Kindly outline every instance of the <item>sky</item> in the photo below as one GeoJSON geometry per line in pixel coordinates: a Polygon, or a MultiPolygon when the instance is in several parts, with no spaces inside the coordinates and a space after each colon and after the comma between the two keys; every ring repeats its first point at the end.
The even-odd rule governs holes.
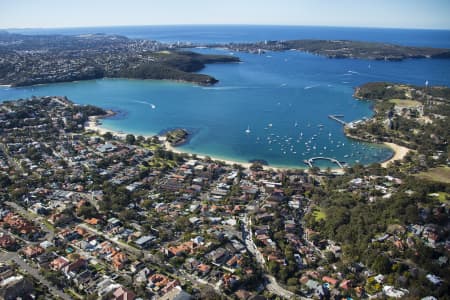
{"type": "Polygon", "coordinates": [[[408,28],[450,29],[450,0],[219,0],[57,0],[0,0],[0,28],[49,28],[142,25],[216,24],[292,25],[332,26],[408,28]]]}

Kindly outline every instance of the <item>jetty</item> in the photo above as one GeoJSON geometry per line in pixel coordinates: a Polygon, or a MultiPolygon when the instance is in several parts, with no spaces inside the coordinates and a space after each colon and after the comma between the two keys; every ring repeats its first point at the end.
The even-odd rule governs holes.
{"type": "Polygon", "coordinates": [[[327,160],[331,162],[336,164],[337,165],[341,168],[344,168],[344,164],[339,161],[333,158],[325,157],[313,157],[306,160],[304,160],[304,163],[308,165],[311,169],[313,166],[314,161],[319,160],[327,160]]]}
{"type": "Polygon", "coordinates": [[[347,126],[348,123],[342,120],[341,118],[345,117],[343,116],[345,115],[340,115],[334,114],[336,115],[328,115],[328,119],[329,118],[336,121],[341,124],[345,126],[347,126]]]}

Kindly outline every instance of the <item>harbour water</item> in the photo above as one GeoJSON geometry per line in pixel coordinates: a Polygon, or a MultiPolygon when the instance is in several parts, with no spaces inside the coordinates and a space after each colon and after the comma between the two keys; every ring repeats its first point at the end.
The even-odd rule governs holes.
{"type": "MultiPolygon", "coordinates": [[[[302,160],[317,156],[326,156],[352,164],[358,162],[366,164],[384,160],[392,155],[391,150],[382,146],[353,141],[344,136],[342,125],[328,118],[329,114],[341,114],[346,122],[372,116],[371,102],[355,100],[352,96],[355,87],[368,81],[391,81],[423,85],[427,79],[431,85],[450,85],[450,60],[426,59],[395,62],[340,59],[329,59],[295,51],[281,52],[271,52],[260,55],[241,53],[231,53],[241,58],[242,63],[209,65],[201,71],[218,79],[219,83],[210,87],[202,87],[191,84],[166,81],[116,79],[107,79],[16,88],[0,87],[0,100],[23,98],[33,95],[64,95],[78,103],[96,105],[121,112],[118,116],[103,121],[103,126],[110,129],[144,135],[157,134],[169,128],[182,127],[193,133],[189,143],[179,147],[185,151],[238,161],[263,160],[274,166],[305,167],[302,160]]],[[[130,28],[97,28],[95,32],[124,34],[123,30],[128,32],[128,36],[168,41],[187,40],[191,37],[202,37],[203,42],[222,42],[232,40],[236,27],[195,26],[194,32],[179,31],[179,35],[170,27],[136,27],[134,36],[130,28]]],[[[441,47],[449,47],[449,31],[432,31],[430,36],[419,30],[404,31],[383,29],[388,42],[441,47]]],[[[289,38],[305,38],[315,34],[315,38],[339,39],[350,38],[350,29],[305,27],[289,28],[289,38]]],[[[278,27],[272,28],[272,36],[267,36],[267,30],[252,26],[249,34],[244,26],[235,40],[279,39],[283,31],[278,27]]],[[[380,30],[355,29],[356,39],[381,40],[380,30]]],[[[194,49],[199,52],[209,53],[232,54],[222,49],[194,49]]],[[[76,34],[73,29],[58,33],[76,34]]],[[[195,43],[200,41],[192,38],[195,43]]]]}

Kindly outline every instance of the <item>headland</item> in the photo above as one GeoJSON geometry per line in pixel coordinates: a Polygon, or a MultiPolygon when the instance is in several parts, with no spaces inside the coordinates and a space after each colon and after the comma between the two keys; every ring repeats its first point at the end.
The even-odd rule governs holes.
{"type": "MultiPolygon", "coordinates": [[[[416,47],[382,43],[347,40],[315,40],[309,39],[307,40],[269,41],[258,42],[254,43],[237,43],[221,44],[220,47],[228,48],[233,51],[261,54],[267,51],[280,51],[293,50],[305,52],[330,58],[343,58],[356,59],[377,60],[398,61],[406,59],[429,58],[439,58],[446,59],[450,58],[450,50],[448,49],[425,47],[416,47]]],[[[207,47],[219,47],[214,44],[207,47]]]]}
{"type": "Polygon", "coordinates": [[[98,34],[92,35],[69,36],[57,35],[45,35],[39,36],[15,34],[0,32],[0,52],[2,56],[0,63],[0,84],[13,86],[27,86],[41,84],[97,79],[106,77],[111,78],[152,79],[163,79],[189,82],[201,85],[212,85],[219,81],[212,76],[196,73],[205,67],[205,64],[239,62],[239,58],[226,55],[203,55],[188,51],[179,51],[179,47],[154,41],[129,39],[123,36],[98,34]]]}

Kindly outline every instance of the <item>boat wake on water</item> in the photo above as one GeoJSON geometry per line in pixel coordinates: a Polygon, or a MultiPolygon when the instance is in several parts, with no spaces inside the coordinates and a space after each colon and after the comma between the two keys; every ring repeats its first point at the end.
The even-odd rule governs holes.
{"type": "Polygon", "coordinates": [[[156,105],[155,104],[144,101],[134,100],[133,102],[143,104],[145,105],[149,105],[152,109],[156,109],[156,105]]]}
{"type": "Polygon", "coordinates": [[[257,87],[239,86],[227,86],[223,87],[200,87],[204,90],[231,90],[244,89],[257,88],[257,87]]]}
{"type": "Polygon", "coordinates": [[[317,87],[321,86],[319,85],[312,85],[304,87],[305,90],[311,89],[317,87]]]}

